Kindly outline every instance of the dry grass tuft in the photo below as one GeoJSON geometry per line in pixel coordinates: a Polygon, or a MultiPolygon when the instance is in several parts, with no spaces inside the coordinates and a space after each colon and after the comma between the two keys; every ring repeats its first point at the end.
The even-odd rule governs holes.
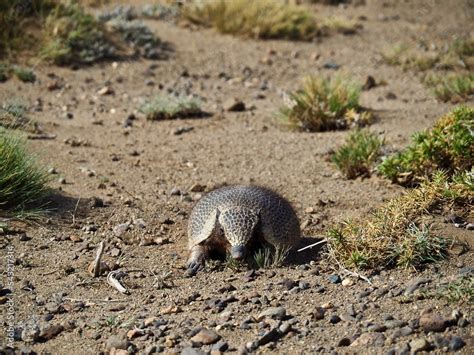
{"type": "Polygon", "coordinates": [[[424,81],[425,86],[431,89],[437,99],[443,102],[459,103],[467,100],[474,95],[474,73],[469,73],[467,74],[441,75],[430,75],[425,78],[424,81]]]}
{"type": "Polygon", "coordinates": [[[171,119],[188,118],[201,117],[205,114],[201,109],[201,103],[199,100],[185,97],[165,96],[160,95],[155,97],[141,106],[140,111],[143,112],[148,120],[162,120],[171,119]]]}
{"type": "Polygon", "coordinates": [[[182,16],[193,23],[204,26],[216,28],[220,33],[232,34],[261,39],[278,39],[309,40],[317,34],[318,28],[314,16],[304,7],[290,4],[281,0],[235,0],[231,1],[217,0],[193,1],[183,6],[182,16]]]}
{"type": "Polygon", "coordinates": [[[445,173],[436,171],[432,181],[423,183],[417,188],[410,190],[402,196],[389,201],[365,220],[357,221],[347,221],[329,231],[328,236],[330,255],[347,267],[366,268],[374,268],[392,266],[415,267],[427,262],[439,260],[447,256],[448,241],[434,234],[427,225],[423,224],[423,218],[436,208],[446,204],[469,205],[474,204],[474,170],[457,175],[450,181],[445,173]]]}
{"type": "Polygon", "coordinates": [[[340,76],[329,79],[323,77],[309,76],[304,79],[302,88],[296,92],[291,94],[286,105],[280,109],[280,115],[285,124],[292,128],[304,131],[324,131],[342,129],[353,126],[364,126],[370,122],[372,117],[370,112],[363,110],[359,103],[359,98],[361,90],[361,86],[349,80],[344,79],[340,76]]]}

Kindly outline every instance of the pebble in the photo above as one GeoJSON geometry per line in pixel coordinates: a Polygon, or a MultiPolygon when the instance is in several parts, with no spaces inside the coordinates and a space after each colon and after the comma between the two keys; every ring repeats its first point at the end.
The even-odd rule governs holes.
{"type": "Polygon", "coordinates": [[[181,355],[204,355],[207,353],[201,350],[197,349],[196,349],[192,347],[185,347],[187,348],[183,348],[181,352],[181,355]]]}
{"type": "Polygon", "coordinates": [[[407,322],[400,320],[388,320],[384,322],[384,325],[389,329],[399,328],[403,327],[407,325],[407,322]]]}
{"type": "Polygon", "coordinates": [[[339,275],[330,275],[328,278],[329,281],[334,284],[341,283],[342,280],[341,279],[339,275]]]}
{"type": "Polygon", "coordinates": [[[211,351],[216,351],[225,352],[229,347],[228,343],[223,341],[219,341],[211,347],[211,351]]]}
{"type": "Polygon", "coordinates": [[[474,223],[468,223],[465,228],[468,230],[474,230],[474,223]]]}
{"type": "Polygon", "coordinates": [[[215,343],[222,338],[221,337],[221,336],[215,332],[211,330],[204,328],[202,328],[199,332],[190,339],[193,343],[194,342],[200,343],[206,345],[215,343]]]}
{"type": "Polygon", "coordinates": [[[292,280],[288,279],[284,279],[282,282],[283,287],[287,290],[290,290],[296,286],[296,282],[292,280]]]}
{"type": "Polygon", "coordinates": [[[263,311],[257,316],[257,320],[260,321],[267,317],[274,319],[282,320],[286,315],[286,309],[283,307],[272,307],[263,311]]]}
{"type": "Polygon", "coordinates": [[[427,350],[430,348],[430,344],[426,339],[422,338],[418,339],[416,339],[410,342],[410,348],[412,353],[416,353],[422,351],[427,350]]]}
{"type": "Polygon", "coordinates": [[[465,346],[466,343],[464,341],[461,337],[457,336],[453,336],[449,343],[448,348],[452,351],[456,351],[460,349],[465,346]]]}
{"type": "Polygon", "coordinates": [[[206,353],[204,351],[190,347],[188,347],[181,350],[181,355],[205,355],[206,353]]]}
{"type": "Polygon", "coordinates": [[[348,338],[343,338],[341,339],[340,339],[337,345],[339,347],[345,347],[350,345],[351,344],[351,340],[348,338]]]}
{"type": "Polygon", "coordinates": [[[331,315],[329,319],[329,322],[332,324],[336,324],[340,322],[341,320],[341,318],[337,315],[331,315]]]}
{"type": "Polygon", "coordinates": [[[351,343],[351,346],[363,346],[372,345],[381,346],[384,344],[385,340],[385,336],[381,333],[377,333],[373,332],[375,333],[364,333],[361,335],[351,343]]]}
{"type": "Polygon", "coordinates": [[[52,339],[61,333],[64,329],[64,327],[60,324],[47,324],[45,325],[40,327],[40,338],[45,341],[52,339]]]}
{"type": "Polygon", "coordinates": [[[223,104],[223,108],[225,111],[234,112],[238,112],[245,111],[246,107],[244,102],[236,98],[231,98],[226,100],[225,100],[223,104]]]}
{"type": "Polygon", "coordinates": [[[444,318],[438,314],[434,313],[425,313],[420,317],[419,322],[420,325],[426,333],[427,332],[432,331],[437,332],[441,332],[445,330],[446,328],[446,322],[444,318]]]}
{"type": "Polygon", "coordinates": [[[117,225],[113,228],[113,232],[115,236],[119,237],[123,235],[129,228],[130,227],[130,223],[126,222],[128,223],[124,223],[117,225]]]}
{"type": "Polygon", "coordinates": [[[343,282],[341,282],[342,286],[352,286],[354,283],[352,279],[348,278],[345,279],[341,281],[343,282]]]}
{"type": "Polygon", "coordinates": [[[116,335],[112,335],[107,339],[106,344],[106,348],[107,350],[111,350],[112,348],[119,349],[123,349],[123,350],[127,349],[128,345],[128,343],[127,339],[123,336],[116,335]]]}
{"type": "Polygon", "coordinates": [[[316,320],[320,320],[324,318],[325,314],[325,309],[321,307],[316,307],[316,308],[312,314],[313,318],[316,320]]]}

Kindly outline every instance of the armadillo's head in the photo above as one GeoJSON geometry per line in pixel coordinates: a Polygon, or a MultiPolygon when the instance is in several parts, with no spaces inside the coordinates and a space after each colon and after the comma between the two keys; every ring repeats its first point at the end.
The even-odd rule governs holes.
{"type": "Polygon", "coordinates": [[[247,252],[246,247],[248,243],[251,239],[255,228],[259,220],[259,212],[244,207],[234,206],[220,212],[219,217],[219,223],[223,229],[225,235],[231,246],[231,256],[235,259],[239,260],[244,258],[247,252]]]}

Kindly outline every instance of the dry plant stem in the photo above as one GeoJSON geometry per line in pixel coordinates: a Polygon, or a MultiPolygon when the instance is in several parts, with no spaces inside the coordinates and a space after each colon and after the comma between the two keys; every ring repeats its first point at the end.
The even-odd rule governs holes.
{"type": "Polygon", "coordinates": [[[101,259],[104,249],[104,242],[101,242],[99,245],[97,252],[96,257],[94,261],[94,277],[96,277],[100,276],[100,271],[101,259]]]}
{"type": "Polygon", "coordinates": [[[323,239],[323,240],[317,242],[309,245],[297,250],[299,252],[303,251],[304,250],[309,249],[320,244],[327,243],[327,239],[323,239]]]}
{"type": "Polygon", "coordinates": [[[372,283],[369,278],[363,275],[347,269],[342,266],[338,260],[334,257],[332,259],[336,262],[338,266],[340,271],[344,272],[349,275],[354,277],[359,278],[365,281],[371,285],[372,285],[372,283]]]}
{"type": "Polygon", "coordinates": [[[75,208],[72,215],[72,226],[76,225],[75,224],[75,218],[77,211],[81,198],[79,198],[76,203],[75,208]]]}
{"type": "Polygon", "coordinates": [[[123,294],[128,294],[128,292],[118,279],[125,275],[126,274],[120,271],[111,271],[107,276],[107,280],[108,284],[115,288],[118,291],[123,294]]]}
{"type": "Polygon", "coordinates": [[[122,302],[125,300],[121,299],[109,299],[111,300],[105,299],[85,299],[69,298],[65,298],[63,299],[72,302],[95,303],[93,302],[104,302],[109,303],[122,302]]]}

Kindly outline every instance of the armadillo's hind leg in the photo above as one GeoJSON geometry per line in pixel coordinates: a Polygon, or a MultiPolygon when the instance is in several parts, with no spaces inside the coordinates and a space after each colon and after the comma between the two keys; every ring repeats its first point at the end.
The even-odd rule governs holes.
{"type": "Polygon", "coordinates": [[[202,246],[200,245],[195,245],[191,250],[190,256],[186,264],[187,269],[185,273],[188,277],[194,276],[197,272],[203,268],[205,264],[205,260],[207,257],[207,253],[206,249],[202,246]]]}

